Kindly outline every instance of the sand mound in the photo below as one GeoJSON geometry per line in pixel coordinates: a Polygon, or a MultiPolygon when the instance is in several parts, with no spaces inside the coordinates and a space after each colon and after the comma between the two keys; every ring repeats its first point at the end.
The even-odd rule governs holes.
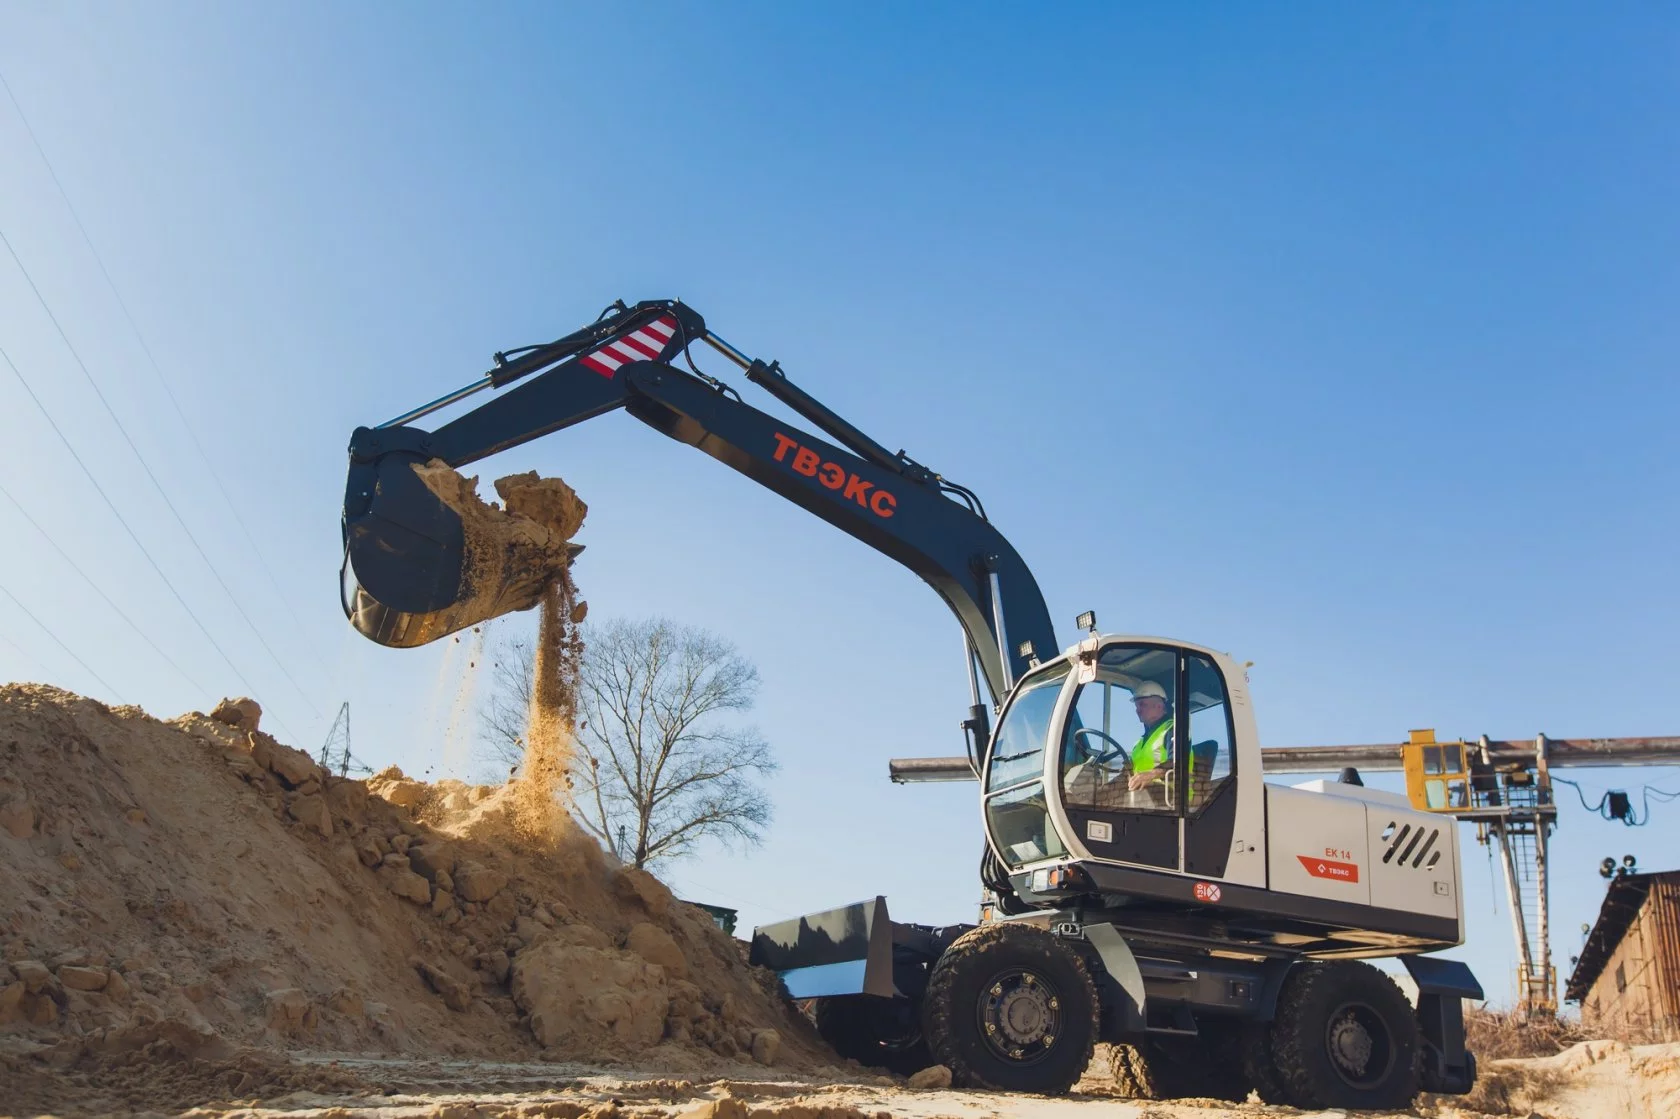
{"type": "MultiPolygon", "coordinates": [[[[520,1059],[635,1059],[642,1067],[723,1074],[754,1059],[796,1070],[832,1060],[781,999],[773,974],[745,966],[738,944],[645,872],[619,867],[561,814],[559,829],[538,841],[522,826],[519,788],[417,783],[392,768],[364,782],[337,778],[257,728],[253,705],[225,704],[215,719],[195,712],[167,722],[43,685],[0,686],[0,1025],[0,1052],[84,1070],[117,1061],[110,1038],[147,1038],[138,1044],[191,1050],[170,1064],[181,1077],[228,1077],[226,1093],[245,1094],[230,1067],[242,1068],[236,1046],[520,1059]]],[[[0,1079],[24,1084],[21,1070],[0,1065],[0,1079]]]]}

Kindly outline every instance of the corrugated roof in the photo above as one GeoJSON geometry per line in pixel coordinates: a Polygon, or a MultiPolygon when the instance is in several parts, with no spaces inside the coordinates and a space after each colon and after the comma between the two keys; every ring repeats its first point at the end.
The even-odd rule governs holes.
{"type": "Polygon", "coordinates": [[[1680,870],[1647,874],[1639,873],[1620,875],[1610,880],[1598,918],[1588,936],[1587,941],[1566,984],[1565,999],[1577,1003],[1582,1001],[1619,945],[1646,900],[1651,884],[1659,880],[1680,881],[1680,870]]]}

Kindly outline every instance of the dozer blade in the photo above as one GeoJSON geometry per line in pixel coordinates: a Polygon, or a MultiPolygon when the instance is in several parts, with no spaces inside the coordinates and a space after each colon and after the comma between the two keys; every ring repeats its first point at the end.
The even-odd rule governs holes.
{"type": "MultiPolygon", "coordinates": [[[[428,461],[423,454],[392,450],[372,462],[352,461],[346,493],[343,529],[346,552],[341,591],[345,613],[355,628],[373,641],[392,647],[416,647],[498,616],[535,606],[554,570],[520,541],[473,539],[483,534],[468,532],[458,511],[438,497],[413,470],[428,461]]],[[[567,545],[568,559],[582,550],[580,546],[567,545]]]]}

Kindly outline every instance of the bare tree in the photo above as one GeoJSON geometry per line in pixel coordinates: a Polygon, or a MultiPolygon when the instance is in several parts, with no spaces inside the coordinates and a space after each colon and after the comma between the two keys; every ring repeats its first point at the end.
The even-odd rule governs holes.
{"type": "Polygon", "coordinates": [[[528,729],[534,676],[534,645],[529,639],[507,638],[498,644],[490,655],[491,685],[489,695],[479,712],[481,735],[487,762],[496,768],[505,767],[510,773],[522,763],[528,729]]]}
{"type": "MultiPolygon", "coordinates": [[[[686,854],[704,837],[748,845],[759,843],[771,814],[769,800],[754,780],[776,770],[768,745],[755,728],[731,724],[727,716],[750,710],[758,690],[758,672],[729,642],[705,630],[660,619],[612,620],[586,626],[576,701],[576,748],[570,772],[573,796],[581,824],[636,867],[686,854]]],[[[492,657],[493,692],[481,714],[483,736],[492,758],[516,767],[523,753],[531,689],[533,652],[529,642],[508,641],[492,657]]]]}
{"type": "Polygon", "coordinates": [[[750,710],[758,689],[758,671],[729,642],[707,631],[659,618],[634,621],[614,620],[587,629],[578,693],[578,749],[572,773],[574,793],[586,826],[634,866],[683,855],[704,837],[751,845],[759,842],[771,813],[768,798],[752,779],[775,770],[769,746],[754,727],[728,725],[718,716],[750,710]],[[621,824],[627,834],[621,845],[617,836],[621,824]]]}

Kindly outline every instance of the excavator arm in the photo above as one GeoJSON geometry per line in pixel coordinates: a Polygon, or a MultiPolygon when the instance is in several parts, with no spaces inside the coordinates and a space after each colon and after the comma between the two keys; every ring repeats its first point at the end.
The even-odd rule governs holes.
{"type": "Polygon", "coordinates": [[[359,631],[387,646],[417,645],[486,619],[464,608],[467,542],[458,516],[422,483],[411,467],[438,458],[455,468],[619,408],[668,437],[695,447],[908,567],[934,588],[954,612],[996,704],[1036,657],[1055,652],[1054,632],[1040,589],[1019,554],[988,521],[974,496],[905,456],[888,451],[791,383],[777,365],[749,359],[707,330],[703,318],[679,301],[656,301],[611,308],[597,323],[551,344],[503,356],[481,380],[376,428],[357,428],[352,437],[343,526],[346,555],[346,610],[359,631]],[[695,341],[706,341],[745,370],[746,374],[841,445],[783,422],[741,401],[727,385],[671,364],[695,341]],[[497,389],[523,382],[431,432],[413,426],[414,420],[484,389],[497,389]]]}

